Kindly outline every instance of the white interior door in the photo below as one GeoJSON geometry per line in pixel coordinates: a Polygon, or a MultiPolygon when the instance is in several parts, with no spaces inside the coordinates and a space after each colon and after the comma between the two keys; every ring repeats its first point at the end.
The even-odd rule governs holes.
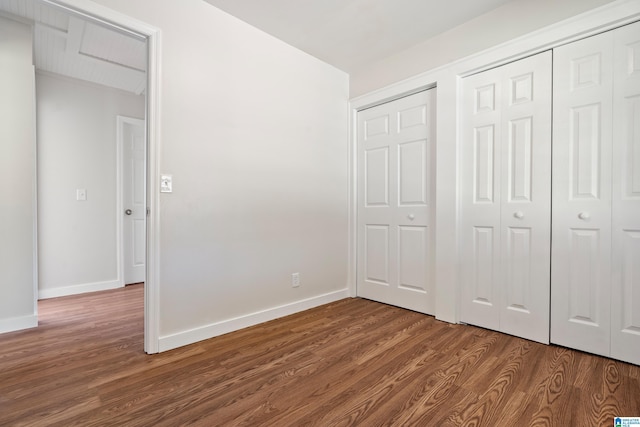
{"type": "Polygon", "coordinates": [[[123,210],[121,214],[123,218],[123,271],[125,284],[145,282],[146,240],[146,211],[145,178],[146,174],[145,165],[146,151],[145,124],[143,120],[122,117],[118,117],[122,151],[122,178],[123,210]]]}
{"type": "Polygon", "coordinates": [[[550,245],[551,158],[551,51],[537,55],[465,78],[463,82],[463,119],[461,137],[461,269],[462,285],[461,321],[546,343],[549,339],[550,245]]]}
{"type": "Polygon", "coordinates": [[[433,203],[435,132],[435,88],[362,111],[358,113],[358,199],[357,294],[362,297],[429,314],[433,314],[434,302],[432,272],[433,248],[433,235],[432,226],[434,207],[433,203]]]}
{"type": "Polygon", "coordinates": [[[612,31],[554,49],[554,116],[552,246],[552,297],[551,342],[594,353],[608,355],[610,339],[611,265],[611,199],[612,113],[612,31]]]}
{"type": "Polygon", "coordinates": [[[612,184],[612,272],[611,357],[640,365],[640,22],[619,29],[614,32],[614,74],[612,184]]]}

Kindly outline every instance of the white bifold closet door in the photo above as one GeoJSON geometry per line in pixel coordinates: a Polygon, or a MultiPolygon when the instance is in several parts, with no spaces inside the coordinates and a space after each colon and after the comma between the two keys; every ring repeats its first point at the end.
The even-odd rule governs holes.
{"type": "Polygon", "coordinates": [[[435,303],[432,278],[433,248],[434,181],[435,119],[435,89],[431,89],[358,112],[358,146],[357,283],[357,294],[362,297],[433,315],[435,303]]]}
{"type": "Polygon", "coordinates": [[[550,243],[551,159],[551,51],[543,53],[468,77],[463,79],[463,104],[460,148],[461,210],[460,242],[461,246],[461,321],[544,343],[549,343],[550,243]]]}
{"type": "Polygon", "coordinates": [[[612,317],[611,357],[640,365],[640,22],[616,30],[614,34],[614,127],[613,132],[612,217],[613,221],[612,240],[612,317]]]}
{"type": "Polygon", "coordinates": [[[640,23],[624,27],[554,49],[554,101],[552,297],[551,341],[558,344],[635,363],[640,363],[640,23]]]}

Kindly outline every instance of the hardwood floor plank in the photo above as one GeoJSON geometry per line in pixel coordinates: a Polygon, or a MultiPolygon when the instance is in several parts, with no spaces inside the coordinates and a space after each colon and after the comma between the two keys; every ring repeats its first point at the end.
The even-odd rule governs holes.
{"type": "Polygon", "coordinates": [[[143,286],[137,285],[122,289],[40,301],[40,328],[0,335],[0,426],[214,426],[453,426],[612,425],[613,416],[640,416],[640,367],[555,346],[547,346],[471,326],[446,324],[424,315],[361,299],[346,299],[158,355],[145,355],[142,350],[143,332],[143,286]]]}
{"type": "Polygon", "coordinates": [[[501,412],[504,408],[505,402],[514,390],[514,379],[519,375],[527,354],[531,346],[529,342],[522,340],[515,340],[514,345],[509,353],[506,353],[506,359],[500,360],[496,369],[489,374],[492,379],[490,383],[485,386],[485,391],[479,394],[479,398],[475,407],[463,416],[467,423],[473,425],[496,425],[496,419],[501,418],[501,412]]]}

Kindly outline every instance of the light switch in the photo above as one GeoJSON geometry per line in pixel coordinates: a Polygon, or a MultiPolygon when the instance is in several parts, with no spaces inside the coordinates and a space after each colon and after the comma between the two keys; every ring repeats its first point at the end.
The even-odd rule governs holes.
{"type": "Polygon", "coordinates": [[[77,189],[76,192],[76,197],[77,201],[85,201],[87,200],[87,196],[86,189],[77,189]]]}
{"type": "Polygon", "coordinates": [[[161,183],[160,192],[165,193],[171,193],[172,191],[172,175],[161,174],[161,183]]]}

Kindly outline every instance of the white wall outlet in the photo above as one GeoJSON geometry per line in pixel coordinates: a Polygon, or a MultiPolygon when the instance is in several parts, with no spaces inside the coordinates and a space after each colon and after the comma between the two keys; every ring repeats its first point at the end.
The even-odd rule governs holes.
{"type": "Polygon", "coordinates": [[[165,193],[171,193],[172,191],[172,175],[163,174],[161,175],[160,192],[165,193]]]}
{"type": "Polygon", "coordinates": [[[79,201],[86,201],[87,199],[87,194],[86,189],[77,189],[76,192],[76,200],[79,201]]]}
{"type": "Polygon", "coordinates": [[[294,287],[295,288],[300,286],[300,274],[296,272],[291,275],[291,279],[292,287],[294,287]]]}

